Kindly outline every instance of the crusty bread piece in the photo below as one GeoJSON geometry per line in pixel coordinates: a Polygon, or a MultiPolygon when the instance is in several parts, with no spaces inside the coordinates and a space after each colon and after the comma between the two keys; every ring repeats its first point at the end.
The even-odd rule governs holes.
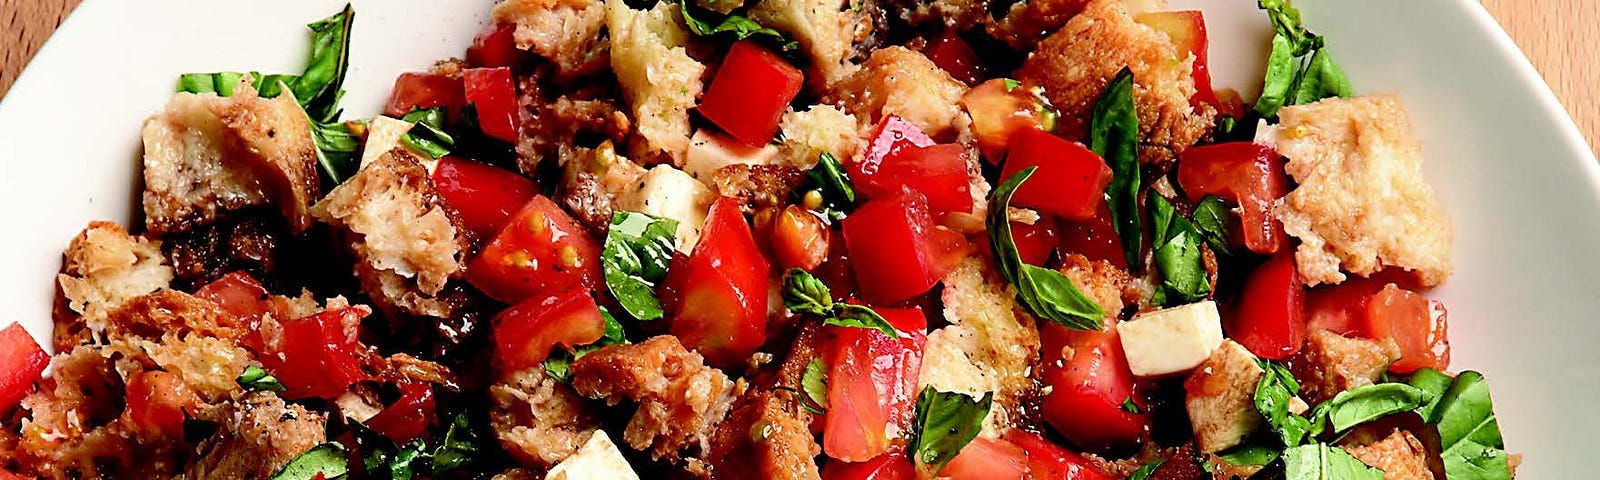
{"type": "Polygon", "coordinates": [[[789,111],[780,119],[781,139],[778,149],[783,159],[788,165],[802,169],[810,169],[817,163],[821,154],[827,152],[841,162],[846,162],[862,148],[863,142],[858,132],[859,124],[856,117],[830,105],[816,105],[805,111],[789,111]]]}
{"type": "Polygon", "coordinates": [[[602,43],[601,31],[606,25],[606,4],[600,0],[501,0],[491,11],[491,18],[496,24],[515,24],[514,37],[517,48],[530,51],[549,60],[556,66],[558,75],[570,75],[582,72],[604,58],[607,46],[602,43]]]}
{"type": "Polygon", "coordinates": [[[502,447],[518,461],[524,464],[543,467],[551,466],[573,455],[590,435],[599,428],[598,408],[577,395],[571,387],[548,376],[541,367],[534,367],[510,374],[489,388],[489,397],[492,403],[490,414],[491,424],[502,447]]]}
{"type": "Polygon", "coordinates": [[[134,339],[133,343],[141,347],[146,355],[164,371],[175,374],[206,402],[217,402],[229,399],[231,394],[241,390],[236,380],[247,367],[253,364],[252,355],[231,341],[212,337],[192,334],[179,337],[173,334],[158,341],[134,339]]]}
{"type": "Polygon", "coordinates": [[[72,311],[80,317],[58,322],[56,343],[61,346],[72,345],[105,332],[108,314],[128,300],[168,287],[173,277],[173,270],[167,266],[158,241],[129,235],[121,226],[110,222],[97,221],[91,223],[73,239],[66,251],[62,273],[57,275],[57,281],[72,311]]]}
{"type": "Polygon", "coordinates": [[[744,390],[743,382],[735,382],[720,370],[705,365],[702,356],[683,347],[675,336],[660,335],[639,343],[604,347],[571,362],[572,388],[585,397],[602,400],[610,406],[629,401],[637,407],[623,434],[624,441],[636,450],[647,451],[656,459],[683,460],[708,453],[716,425],[726,417],[734,401],[744,390]]]}
{"type": "Polygon", "coordinates": [[[1453,234],[1450,220],[1423,177],[1421,147],[1412,130],[1400,100],[1393,96],[1373,96],[1344,99],[1327,99],[1311,104],[1286,107],[1279,111],[1280,124],[1261,128],[1256,141],[1271,146],[1288,159],[1285,169],[1299,185],[1282,199],[1276,211],[1288,234],[1302,240],[1295,257],[1303,281],[1309,285],[1343,282],[1346,276],[1341,269],[1364,277],[1391,266],[1415,272],[1424,285],[1439,285],[1451,273],[1450,248],[1453,234]]]}
{"type": "Polygon", "coordinates": [[[1255,408],[1254,396],[1258,382],[1265,372],[1256,361],[1255,356],[1242,346],[1230,340],[1226,340],[1204,363],[1194,369],[1184,383],[1185,403],[1197,444],[1203,453],[1215,453],[1238,445],[1262,424],[1263,418],[1255,408]]]}
{"type": "Polygon", "coordinates": [[[622,0],[608,0],[606,5],[611,53],[611,65],[631,109],[637,132],[643,141],[631,149],[634,157],[651,158],[665,153],[676,165],[683,163],[691,134],[688,114],[702,91],[706,68],[688,55],[686,48],[688,34],[676,4],[661,2],[650,10],[633,10],[622,0]]]}
{"type": "Polygon", "coordinates": [[[326,418],[323,414],[311,411],[300,405],[288,404],[271,392],[254,392],[247,395],[231,408],[220,409],[216,416],[221,422],[221,428],[199,446],[199,453],[177,478],[188,480],[219,478],[266,478],[281,469],[296,457],[327,440],[325,430],[326,418]]]}
{"type": "Polygon", "coordinates": [[[1421,441],[1408,432],[1396,429],[1391,434],[1376,442],[1365,445],[1345,445],[1341,447],[1367,465],[1384,471],[1384,480],[1433,480],[1434,476],[1428,465],[1428,452],[1421,441]]]}
{"type": "Polygon", "coordinates": [[[962,113],[958,102],[968,88],[921,53],[897,46],[875,50],[861,69],[832,85],[824,101],[838,106],[854,116],[863,130],[878,122],[884,115],[893,114],[902,117],[936,139],[954,137],[956,119],[962,113]]]}
{"type": "Polygon", "coordinates": [[[162,111],[146,120],[143,130],[145,189],[143,199],[147,230],[157,234],[184,231],[209,222],[230,211],[256,205],[277,204],[295,232],[303,231],[313,223],[307,209],[320,191],[315,148],[306,116],[291,94],[269,99],[260,98],[248,84],[242,82],[231,97],[219,97],[215,94],[176,93],[162,111]]]}
{"type": "Polygon", "coordinates": [[[775,29],[792,36],[811,61],[807,74],[809,84],[813,89],[820,90],[852,73],[856,67],[848,62],[857,25],[857,13],[848,9],[846,0],[762,0],[748,11],[749,17],[767,27],[775,29]]]}
{"type": "Polygon", "coordinates": [[[1294,376],[1301,385],[1300,396],[1312,404],[1328,400],[1340,392],[1378,382],[1390,364],[1399,359],[1400,353],[1398,346],[1393,339],[1374,340],[1361,338],[1347,338],[1326,330],[1316,330],[1309,335],[1305,346],[1288,362],[1294,376]]]}
{"type": "Polygon", "coordinates": [[[1017,419],[1022,398],[1033,385],[1028,373],[1037,359],[1040,341],[1033,319],[1019,309],[1012,289],[980,257],[969,257],[956,266],[943,280],[945,286],[941,296],[944,306],[944,318],[951,324],[928,335],[918,386],[933,386],[945,391],[956,391],[976,395],[986,392],[995,392],[994,407],[985,423],[985,432],[992,436],[999,435],[1017,419]]]}

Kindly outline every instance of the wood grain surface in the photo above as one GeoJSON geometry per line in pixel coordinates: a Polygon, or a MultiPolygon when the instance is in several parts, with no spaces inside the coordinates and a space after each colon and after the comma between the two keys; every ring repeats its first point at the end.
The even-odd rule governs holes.
{"type": "MultiPolygon", "coordinates": [[[[1592,148],[1600,143],[1600,98],[1591,91],[1600,84],[1600,23],[1600,0],[1480,0],[1506,29],[1550,85],[1583,132],[1592,148]]],[[[2,99],[27,62],[65,17],[82,0],[0,0],[0,94],[2,99]]]]}

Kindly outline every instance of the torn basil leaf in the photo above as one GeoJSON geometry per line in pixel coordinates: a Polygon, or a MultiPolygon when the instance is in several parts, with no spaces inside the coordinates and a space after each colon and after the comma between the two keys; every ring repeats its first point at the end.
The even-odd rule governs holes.
{"type": "Polygon", "coordinates": [[[443,107],[434,107],[426,109],[415,109],[400,119],[413,125],[412,129],[401,137],[401,141],[410,149],[424,154],[433,159],[439,159],[450,153],[450,149],[455,146],[454,138],[444,130],[446,119],[443,107]]]}
{"type": "Polygon", "coordinates": [[[838,303],[833,315],[824,319],[823,324],[835,326],[862,328],[876,330],[890,338],[898,338],[898,332],[887,320],[871,308],[863,305],[838,303]]]}
{"type": "Polygon", "coordinates": [[[1178,213],[1170,202],[1159,194],[1152,192],[1146,198],[1146,207],[1150,214],[1153,228],[1153,263],[1162,280],[1154,298],[1155,303],[1164,307],[1186,304],[1206,298],[1211,292],[1209,280],[1200,249],[1202,237],[1195,227],[1178,213]]]}
{"type": "Polygon", "coordinates": [[[1368,466],[1342,449],[1320,443],[1315,443],[1286,449],[1282,454],[1285,470],[1285,480],[1384,480],[1384,471],[1368,466]]]}
{"type": "Polygon", "coordinates": [[[429,461],[426,442],[422,439],[418,439],[395,450],[384,448],[377,448],[364,457],[364,467],[367,478],[382,478],[392,480],[410,480],[418,476],[419,467],[426,466],[429,461]]]}
{"type": "Polygon", "coordinates": [[[348,125],[343,122],[324,123],[310,122],[310,128],[314,143],[317,149],[317,159],[321,175],[335,185],[342,183],[356,173],[360,166],[359,161],[362,139],[350,132],[348,125]]]}
{"type": "Polygon", "coordinates": [[[898,338],[898,332],[887,320],[871,308],[863,305],[841,303],[832,301],[831,292],[821,280],[799,268],[792,268],[785,273],[780,294],[786,307],[792,311],[823,317],[823,325],[862,328],[876,330],[891,338],[898,338]]]}
{"type": "Polygon", "coordinates": [[[1437,419],[1434,415],[1434,411],[1444,395],[1454,382],[1454,378],[1437,370],[1429,368],[1423,368],[1413,373],[1408,384],[1429,394],[1431,400],[1418,408],[1417,412],[1426,423],[1437,423],[1437,419]]]}
{"type": "Polygon", "coordinates": [[[1121,405],[1121,408],[1129,413],[1140,414],[1144,413],[1142,408],[1139,407],[1134,401],[1132,396],[1128,396],[1121,405]]]}
{"type": "Polygon", "coordinates": [[[1009,216],[1010,202],[1014,193],[1039,167],[1028,167],[1003,182],[991,192],[986,221],[991,250],[1000,273],[1008,282],[1016,286],[1018,299],[1031,314],[1073,329],[1098,331],[1104,328],[1105,311],[1085,295],[1063,273],[1024,263],[1014,243],[1009,216]]]}
{"type": "Polygon", "coordinates": [[[339,115],[338,103],[343,94],[342,85],[349,65],[350,35],[354,14],[353,9],[348,3],[341,12],[308,25],[312,33],[312,44],[309,63],[303,72],[291,86],[296,96],[305,107],[307,113],[314,121],[325,123],[334,121],[339,115]]]}
{"type": "Polygon", "coordinates": [[[1354,89],[1348,77],[1333,61],[1327,49],[1323,48],[1315,52],[1298,75],[1292,104],[1302,104],[1315,102],[1322,99],[1335,97],[1344,98],[1354,96],[1354,89]]]}
{"type": "Polygon", "coordinates": [[[1114,226],[1122,243],[1129,266],[1141,265],[1143,240],[1138,198],[1141,187],[1141,172],[1138,154],[1139,126],[1132,93],[1133,77],[1131,70],[1125,66],[1108,84],[1094,105],[1089,127],[1089,147],[1109,164],[1114,174],[1106,190],[1107,199],[1114,226]]]}
{"type": "Polygon", "coordinates": [[[1291,48],[1290,52],[1296,57],[1303,56],[1312,51],[1321,48],[1324,44],[1324,39],[1306,29],[1301,20],[1300,12],[1293,7],[1290,0],[1258,0],[1258,8],[1266,11],[1275,31],[1275,35],[1284,37],[1291,48]]]}
{"type": "Polygon", "coordinates": [[[1222,256],[1232,256],[1228,237],[1229,227],[1229,220],[1232,214],[1230,206],[1221,198],[1215,195],[1207,195],[1196,205],[1192,213],[1193,223],[1196,229],[1213,251],[1222,256]]]}
{"type": "Polygon", "coordinates": [[[1216,454],[1219,458],[1233,465],[1240,466],[1265,466],[1280,458],[1282,450],[1261,444],[1244,444],[1216,454]]]}
{"type": "Polygon", "coordinates": [[[843,219],[856,206],[856,196],[854,188],[841,163],[831,154],[824,152],[819,155],[818,163],[806,173],[804,185],[794,191],[792,201],[803,204],[808,208],[821,212],[823,216],[835,222],[843,219]],[[804,196],[816,191],[822,201],[817,205],[807,205],[804,196]]]}
{"type": "Polygon", "coordinates": [[[930,386],[922,390],[916,403],[911,450],[916,463],[930,471],[937,472],[952,459],[981,431],[983,422],[992,404],[993,392],[987,392],[979,399],[960,393],[938,391],[930,386]]]}
{"type": "Polygon", "coordinates": [[[1428,393],[1412,386],[1399,383],[1384,383],[1364,386],[1341,392],[1331,399],[1318,405],[1314,417],[1315,422],[1323,422],[1324,415],[1333,432],[1343,432],[1358,425],[1398,413],[1412,411],[1425,404],[1431,398],[1428,393]]]}
{"type": "Polygon", "coordinates": [[[1263,118],[1276,118],[1279,110],[1284,106],[1293,104],[1294,85],[1299,65],[1289,39],[1279,33],[1273,37],[1262,90],[1253,110],[1263,118]]]}
{"type": "Polygon", "coordinates": [[[802,407],[815,414],[821,414],[828,408],[827,389],[827,368],[820,357],[815,357],[808,363],[801,379],[802,407]]]}
{"type": "Polygon", "coordinates": [[[614,214],[603,245],[601,264],[606,285],[624,311],[632,318],[643,321],[650,321],[662,318],[664,311],[655,292],[656,287],[665,279],[675,249],[678,224],[677,220],[652,216],[644,213],[619,211],[614,214]]]}
{"type": "Polygon", "coordinates": [[[1291,399],[1299,393],[1300,387],[1286,367],[1279,363],[1263,359],[1257,361],[1266,373],[1258,381],[1254,396],[1254,403],[1257,411],[1266,419],[1266,423],[1285,447],[1294,447],[1302,444],[1312,433],[1312,423],[1308,419],[1290,411],[1291,399]]]}
{"type": "Polygon", "coordinates": [[[1474,370],[1460,373],[1431,408],[1431,414],[1423,419],[1437,426],[1444,469],[1448,480],[1510,480],[1508,460],[1487,384],[1483,376],[1474,370]]]}
{"type": "Polygon", "coordinates": [[[269,374],[261,368],[255,365],[251,365],[246,367],[242,374],[236,378],[236,383],[241,387],[247,391],[266,391],[281,392],[286,391],[286,387],[275,377],[269,374]]]}
{"type": "Polygon", "coordinates": [[[477,432],[472,429],[469,416],[466,412],[460,412],[454,416],[440,443],[431,454],[430,469],[433,473],[442,473],[456,470],[473,462],[479,449],[477,432]]]}
{"type": "Polygon", "coordinates": [[[757,22],[746,17],[738,15],[729,15],[713,26],[710,22],[696,18],[691,12],[689,6],[690,0],[679,0],[680,12],[686,24],[691,32],[698,36],[710,36],[725,33],[731,33],[736,40],[741,40],[758,35],[768,37],[780,45],[780,50],[789,51],[798,47],[798,42],[787,40],[782,33],[774,29],[763,26],[757,22]]]}
{"type": "Polygon", "coordinates": [[[1141,466],[1130,474],[1127,480],[1147,480],[1155,471],[1158,468],[1167,461],[1164,459],[1157,459],[1141,466]]]}
{"type": "Polygon", "coordinates": [[[320,475],[327,480],[343,479],[348,472],[347,455],[345,448],[337,442],[328,442],[316,446],[298,456],[292,460],[270,478],[270,480],[310,480],[320,475]]]}

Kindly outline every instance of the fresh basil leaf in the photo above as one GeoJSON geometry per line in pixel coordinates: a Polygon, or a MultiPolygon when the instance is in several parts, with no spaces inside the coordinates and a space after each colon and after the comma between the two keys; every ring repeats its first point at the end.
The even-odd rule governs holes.
{"type": "Polygon", "coordinates": [[[1140,414],[1144,413],[1142,408],[1139,407],[1134,401],[1132,396],[1128,396],[1121,405],[1121,408],[1129,413],[1140,414]]]}
{"type": "Polygon", "coordinates": [[[468,415],[465,411],[455,414],[440,443],[431,454],[430,471],[437,474],[456,470],[473,462],[480,448],[478,444],[478,435],[473,429],[468,415]]]}
{"type": "Polygon", "coordinates": [[[795,268],[786,272],[783,278],[781,294],[785,307],[794,312],[822,316],[828,316],[834,314],[835,304],[831,297],[831,291],[821,280],[801,269],[795,268]]]}
{"type": "Polygon", "coordinates": [[[1023,263],[1012,236],[1009,215],[1010,201],[1015,192],[1035,171],[1038,167],[1028,167],[1009,178],[991,192],[986,222],[992,254],[1003,278],[1017,287],[1019,302],[1032,314],[1070,328],[1081,330],[1100,330],[1104,328],[1105,310],[1086,296],[1063,273],[1023,263]]]}
{"type": "Polygon", "coordinates": [[[1385,475],[1383,471],[1366,465],[1358,459],[1342,449],[1319,443],[1315,443],[1286,449],[1282,455],[1285,467],[1285,480],[1383,480],[1385,475]]]}
{"type": "Polygon", "coordinates": [[[543,368],[549,377],[563,383],[571,382],[570,368],[571,362],[605,346],[627,343],[624,330],[621,324],[606,307],[600,305],[599,310],[605,322],[605,333],[599,340],[591,344],[579,346],[570,351],[563,349],[553,349],[543,364],[543,368]]]}
{"type": "Polygon", "coordinates": [[[433,159],[438,159],[450,153],[450,148],[454,147],[454,138],[444,130],[446,119],[443,106],[424,109],[416,109],[404,116],[402,120],[413,124],[412,129],[401,137],[401,142],[411,149],[422,153],[433,159]]]}
{"type": "Polygon", "coordinates": [[[1106,160],[1114,173],[1106,192],[1110,213],[1130,266],[1142,264],[1142,237],[1138,198],[1141,187],[1141,173],[1138,153],[1139,125],[1132,93],[1133,77],[1131,70],[1125,66],[1105,88],[1093,108],[1089,131],[1089,148],[1106,160]]]}
{"type": "Polygon", "coordinates": [[[419,467],[428,465],[431,460],[425,441],[420,438],[393,451],[387,448],[376,448],[365,457],[364,462],[366,476],[370,478],[382,478],[392,480],[410,480],[418,476],[419,467]]]}
{"type": "Polygon", "coordinates": [[[1316,51],[1299,74],[1293,98],[1293,104],[1311,103],[1322,99],[1334,97],[1346,98],[1354,95],[1354,89],[1348,77],[1333,61],[1327,49],[1323,48],[1316,51]]]}
{"type": "Polygon", "coordinates": [[[261,368],[255,365],[251,365],[246,367],[242,374],[236,378],[236,383],[246,391],[266,391],[281,392],[286,391],[286,387],[275,377],[269,374],[261,368]]]}
{"type": "Polygon", "coordinates": [[[846,327],[864,328],[878,331],[889,338],[898,338],[898,333],[892,324],[871,308],[863,305],[838,303],[833,315],[824,319],[823,324],[828,325],[846,327]]]}
{"type": "Polygon", "coordinates": [[[320,172],[323,178],[336,185],[346,180],[355,174],[359,168],[359,158],[361,146],[361,139],[350,132],[348,125],[343,122],[323,123],[311,122],[310,127],[314,143],[317,149],[317,158],[320,172]]]}
{"type": "Polygon", "coordinates": [[[296,97],[302,101],[308,115],[315,121],[325,123],[334,121],[339,115],[338,103],[343,93],[342,86],[349,63],[350,35],[354,14],[353,9],[348,3],[341,12],[308,25],[312,33],[312,43],[309,63],[297,81],[291,85],[296,97]]]}
{"type": "Polygon", "coordinates": [[[774,29],[765,27],[751,19],[738,15],[728,15],[714,26],[710,22],[695,18],[689,7],[690,0],[679,0],[680,12],[691,32],[698,36],[710,36],[723,33],[732,33],[735,40],[741,40],[757,35],[769,37],[779,44],[782,50],[787,51],[793,50],[799,46],[797,42],[787,40],[782,33],[774,29]]]}
{"type": "Polygon", "coordinates": [[[237,86],[245,74],[240,72],[219,72],[215,73],[192,73],[180,75],[178,91],[190,93],[215,93],[219,96],[224,97],[232,96],[237,86]]]}
{"type": "Polygon", "coordinates": [[[1132,472],[1126,480],[1147,480],[1155,471],[1158,468],[1167,461],[1164,459],[1158,459],[1145,464],[1132,472]]]}
{"type": "Polygon", "coordinates": [[[1017,80],[1009,78],[1003,78],[1002,80],[1006,91],[1008,92],[1012,91],[1021,86],[1021,82],[1017,80]]]}
{"type": "Polygon", "coordinates": [[[1217,456],[1230,464],[1238,466],[1265,466],[1278,459],[1282,453],[1281,449],[1261,444],[1246,444],[1218,453],[1217,456]]]}
{"type": "Polygon", "coordinates": [[[792,201],[805,205],[806,208],[819,211],[827,218],[836,222],[843,219],[856,206],[856,194],[852,183],[840,162],[830,153],[824,152],[819,155],[818,163],[805,174],[805,183],[792,194],[792,201]],[[814,192],[820,201],[809,202],[804,198],[814,192]]]}
{"type": "Polygon", "coordinates": [[[341,444],[334,442],[328,442],[316,446],[298,456],[292,460],[270,478],[270,480],[309,480],[321,474],[326,480],[335,480],[344,478],[348,472],[347,457],[346,451],[341,444]]]}
{"type": "Polygon", "coordinates": [[[1311,421],[1290,411],[1291,398],[1299,393],[1299,385],[1293,378],[1291,373],[1281,364],[1263,359],[1257,361],[1267,373],[1259,379],[1254,396],[1254,403],[1257,411],[1266,419],[1266,423],[1285,447],[1294,447],[1300,445],[1313,434],[1311,421]]]}
{"type": "Polygon", "coordinates": [[[985,393],[980,400],[961,393],[941,392],[930,386],[922,390],[916,403],[911,448],[916,463],[936,473],[952,459],[981,431],[983,422],[989,411],[992,403],[993,392],[985,393]]]}
{"type": "Polygon", "coordinates": [[[1430,401],[1417,409],[1418,413],[1426,423],[1433,424],[1438,423],[1439,419],[1435,414],[1438,405],[1455,380],[1448,375],[1430,368],[1423,368],[1413,373],[1408,384],[1429,394],[1430,401]]]}
{"type": "Polygon", "coordinates": [[[1232,255],[1228,238],[1228,225],[1232,214],[1231,209],[1223,199],[1215,195],[1207,195],[1196,205],[1192,214],[1194,226],[1214,252],[1226,257],[1232,255]]]}
{"type": "Polygon", "coordinates": [[[1262,92],[1253,110],[1262,117],[1270,119],[1276,118],[1279,110],[1284,106],[1293,104],[1294,85],[1299,65],[1289,39],[1281,34],[1273,36],[1262,92]]]}
{"type": "Polygon", "coordinates": [[[1291,53],[1296,57],[1305,55],[1314,50],[1321,48],[1324,44],[1324,39],[1306,29],[1301,20],[1300,12],[1293,7],[1290,0],[1258,0],[1258,7],[1267,12],[1277,36],[1283,36],[1292,48],[1291,53]]]}
{"type": "Polygon", "coordinates": [[[664,312],[654,289],[665,279],[674,252],[678,222],[669,218],[656,217],[642,213],[621,211],[614,213],[604,244],[601,259],[602,271],[607,287],[626,313],[637,320],[650,321],[662,318],[664,312]]]}
{"type": "Polygon", "coordinates": [[[1507,456],[1486,381],[1480,373],[1473,371],[1460,373],[1432,408],[1432,417],[1439,433],[1441,456],[1447,480],[1510,479],[1507,456]]]}
{"type": "Polygon", "coordinates": [[[817,357],[812,359],[807,365],[801,380],[801,391],[803,395],[802,407],[815,414],[821,414],[828,408],[827,391],[828,371],[821,358],[817,357]]]}
{"type": "Polygon", "coordinates": [[[1428,393],[1409,385],[1398,383],[1385,383],[1364,386],[1341,392],[1333,398],[1319,405],[1317,410],[1323,412],[1334,432],[1342,432],[1358,425],[1397,413],[1412,411],[1425,404],[1430,398],[1428,393]]]}
{"type": "Polygon", "coordinates": [[[1152,192],[1146,198],[1146,207],[1152,218],[1154,251],[1152,256],[1156,270],[1160,273],[1161,281],[1155,300],[1156,304],[1166,307],[1191,303],[1206,298],[1211,292],[1208,274],[1205,267],[1200,248],[1202,236],[1190,222],[1177,213],[1173,205],[1160,194],[1152,192]]]}

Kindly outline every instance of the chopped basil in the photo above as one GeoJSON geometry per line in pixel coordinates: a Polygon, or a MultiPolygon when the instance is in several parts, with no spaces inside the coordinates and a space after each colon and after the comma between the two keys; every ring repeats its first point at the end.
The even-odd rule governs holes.
{"type": "Polygon", "coordinates": [[[628,343],[621,323],[602,305],[599,310],[605,322],[605,332],[602,338],[594,343],[577,347],[570,351],[563,349],[553,349],[543,364],[546,374],[557,381],[565,383],[571,381],[570,367],[571,362],[605,346],[628,343]]]}
{"type": "Polygon", "coordinates": [[[1292,48],[1291,53],[1295,56],[1302,56],[1314,50],[1321,48],[1324,44],[1323,38],[1307,30],[1301,21],[1300,12],[1292,6],[1291,0],[1258,0],[1258,7],[1267,12],[1277,36],[1283,36],[1292,48]]]}
{"type": "Polygon", "coordinates": [[[343,94],[342,86],[349,63],[350,35],[354,14],[353,9],[348,3],[340,13],[307,25],[312,33],[312,47],[310,53],[310,61],[302,74],[290,85],[295,95],[305,107],[307,113],[316,122],[327,123],[336,120],[340,113],[338,103],[343,94]]]}
{"type": "Polygon", "coordinates": [[[1419,407],[1416,412],[1428,423],[1437,423],[1437,417],[1433,416],[1437,406],[1456,379],[1448,375],[1430,368],[1423,368],[1415,372],[1409,380],[1408,384],[1428,393],[1431,399],[1428,403],[1419,407]]]}
{"type": "Polygon", "coordinates": [[[1152,240],[1154,246],[1153,257],[1154,265],[1161,277],[1161,283],[1154,296],[1154,302],[1164,307],[1186,304],[1203,299],[1211,293],[1208,274],[1205,268],[1200,248],[1202,237],[1193,224],[1178,214],[1172,204],[1162,196],[1153,192],[1146,197],[1146,207],[1150,214],[1154,230],[1152,240]]]}
{"type": "Polygon", "coordinates": [[[1258,6],[1267,12],[1275,30],[1262,93],[1253,110],[1263,118],[1274,119],[1282,106],[1309,103],[1332,97],[1348,97],[1354,94],[1354,88],[1345,73],[1335,64],[1324,46],[1324,39],[1306,29],[1301,21],[1299,11],[1292,6],[1289,0],[1258,0],[1258,6]]]}
{"type": "Polygon", "coordinates": [[[313,139],[317,149],[317,157],[322,176],[336,185],[353,176],[359,168],[359,157],[361,150],[361,138],[351,133],[347,124],[343,122],[323,123],[311,122],[310,126],[313,139]]]}
{"type": "Polygon", "coordinates": [[[802,377],[801,386],[802,400],[801,404],[803,408],[816,414],[820,414],[828,408],[827,391],[827,378],[828,372],[821,358],[817,357],[812,359],[807,365],[802,377]]]}
{"type": "Polygon", "coordinates": [[[1207,195],[1196,206],[1192,214],[1194,226],[1204,238],[1208,246],[1219,255],[1228,256],[1232,255],[1228,238],[1228,226],[1231,215],[1231,209],[1225,201],[1216,195],[1207,195]]]}
{"type": "Polygon", "coordinates": [[[1487,384],[1480,372],[1466,371],[1458,375],[1436,403],[1428,406],[1431,410],[1424,420],[1437,426],[1446,480],[1510,480],[1510,476],[1507,456],[1498,424],[1494,415],[1492,401],[1487,384]]]}
{"type": "Polygon", "coordinates": [[[286,387],[275,377],[269,374],[259,366],[249,365],[240,376],[236,378],[236,383],[241,387],[247,391],[266,391],[281,392],[286,391],[286,387]]]}
{"type": "Polygon", "coordinates": [[[1217,456],[1230,464],[1238,466],[1266,466],[1280,457],[1283,450],[1262,444],[1246,444],[1218,453],[1217,456]]]}
{"type": "Polygon", "coordinates": [[[819,279],[801,269],[795,268],[786,272],[783,278],[783,285],[780,293],[786,308],[798,313],[804,313],[823,317],[823,325],[862,328],[876,330],[891,338],[898,338],[898,333],[892,324],[869,306],[841,303],[832,301],[831,292],[825,284],[819,279]]]}
{"type": "Polygon", "coordinates": [[[1009,78],[1003,78],[1002,80],[1006,91],[1012,91],[1021,86],[1021,82],[1017,80],[1009,78]]]}
{"type": "Polygon", "coordinates": [[[1070,328],[1081,330],[1101,330],[1106,312],[1097,304],[1086,296],[1062,273],[1045,268],[1027,264],[1022,261],[1013,240],[1009,215],[1011,196],[1035,171],[1038,167],[1028,167],[1006,180],[991,193],[986,221],[992,253],[1001,275],[1018,289],[1018,300],[1032,314],[1070,328]]]}
{"type": "Polygon", "coordinates": [[[431,454],[430,470],[435,473],[441,473],[456,470],[472,462],[479,450],[477,433],[472,428],[468,414],[464,411],[455,415],[439,444],[431,454]]]}
{"type": "Polygon", "coordinates": [[[1325,98],[1338,97],[1349,97],[1354,95],[1354,89],[1348,77],[1333,61],[1326,48],[1316,51],[1297,77],[1293,104],[1311,103],[1325,98]]]}
{"type": "Polygon", "coordinates": [[[1298,394],[1300,387],[1286,367],[1279,363],[1263,359],[1257,361],[1266,372],[1258,382],[1254,396],[1255,409],[1265,418],[1269,427],[1285,447],[1294,447],[1302,444],[1312,433],[1312,423],[1306,418],[1289,411],[1290,399],[1298,394]]]}
{"type": "Polygon", "coordinates": [[[1138,200],[1141,182],[1141,172],[1138,154],[1139,128],[1132,92],[1133,76],[1130,68],[1124,67],[1105,88],[1093,108],[1089,131],[1089,147],[1109,164],[1113,172],[1113,177],[1107,188],[1108,205],[1116,231],[1121,239],[1129,266],[1141,265],[1142,237],[1138,200]]]}
{"type": "Polygon", "coordinates": [[[1132,396],[1128,396],[1121,405],[1121,408],[1125,411],[1136,414],[1140,414],[1144,413],[1142,408],[1139,407],[1134,401],[1132,396]]]}
{"type": "Polygon", "coordinates": [[[1278,34],[1273,37],[1262,92],[1253,110],[1263,118],[1276,118],[1278,112],[1283,106],[1292,105],[1293,86],[1298,66],[1290,40],[1282,34],[1278,34]]]}
{"type": "Polygon", "coordinates": [[[621,211],[614,213],[604,244],[601,259],[602,270],[607,287],[626,313],[637,320],[650,321],[662,318],[664,312],[654,290],[665,278],[675,249],[678,221],[668,218],[660,218],[642,213],[621,211]]]}
{"type": "Polygon", "coordinates": [[[381,478],[393,480],[410,480],[417,476],[419,467],[428,465],[429,461],[426,442],[422,439],[418,439],[393,451],[385,448],[377,448],[364,457],[364,465],[366,476],[370,478],[381,478]]]}
{"type": "Polygon", "coordinates": [[[401,137],[401,141],[408,147],[424,154],[434,159],[438,159],[450,153],[450,149],[455,145],[454,138],[444,130],[446,119],[443,106],[424,109],[416,109],[404,116],[402,120],[413,124],[412,129],[401,137]]]}
{"type": "Polygon", "coordinates": [[[1157,459],[1141,466],[1130,474],[1127,480],[1147,480],[1155,471],[1158,468],[1167,461],[1164,459],[1157,459]]]}
{"type": "Polygon", "coordinates": [[[854,188],[841,163],[831,154],[824,152],[819,155],[818,163],[806,173],[804,185],[794,191],[792,201],[804,204],[804,196],[813,191],[820,195],[820,203],[816,205],[806,205],[806,207],[823,213],[825,217],[836,222],[843,219],[856,206],[856,196],[854,188]]]}
{"type": "Polygon", "coordinates": [[[710,36],[723,33],[732,33],[735,39],[742,40],[755,35],[760,35],[768,37],[780,45],[781,50],[788,51],[793,50],[798,47],[798,42],[786,40],[782,33],[769,27],[765,27],[751,19],[738,15],[728,15],[714,26],[709,22],[694,17],[689,8],[690,0],[679,0],[680,13],[691,32],[698,36],[710,36]]]}
{"type": "Polygon", "coordinates": [[[180,75],[178,91],[192,93],[215,93],[219,96],[224,97],[232,96],[236,87],[245,74],[238,72],[219,72],[215,73],[192,73],[180,75]]]}
{"type": "Polygon", "coordinates": [[[270,478],[270,480],[310,480],[320,475],[327,480],[335,480],[344,478],[348,471],[346,450],[341,444],[334,442],[328,442],[316,446],[298,456],[292,460],[270,478]]]}
{"type": "Polygon", "coordinates": [[[1383,471],[1366,465],[1343,449],[1320,443],[1315,443],[1286,449],[1282,455],[1285,468],[1285,480],[1383,480],[1385,475],[1383,471]]]}
{"type": "Polygon", "coordinates": [[[1317,422],[1324,422],[1324,417],[1334,432],[1343,432],[1355,426],[1393,414],[1415,410],[1429,401],[1430,395],[1424,391],[1406,384],[1395,383],[1372,384],[1341,392],[1333,398],[1317,406],[1312,418],[1317,422]]]}
{"type": "Polygon", "coordinates": [[[980,400],[961,393],[936,391],[932,386],[922,389],[916,404],[911,447],[915,462],[929,471],[936,472],[952,459],[981,431],[983,422],[990,409],[993,396],[992,392],[985,393],[980,400]]]}

